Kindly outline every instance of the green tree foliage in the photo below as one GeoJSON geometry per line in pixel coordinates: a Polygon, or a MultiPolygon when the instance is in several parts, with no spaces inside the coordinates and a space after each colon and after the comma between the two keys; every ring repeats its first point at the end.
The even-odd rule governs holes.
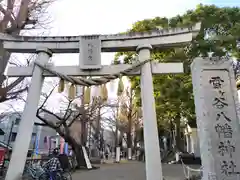
{"type": "MultiPolygon", "coordinates": [[[[147,31],[164,28],[174,28],[188,26],[192,25],[198,22],[202,23],[201,31],[195,39],[188,45],[181,48],[172,48],[161,50],[153,50],[152,59],[163,62],[184,62],[185,72],[184,74],[173,74],[154,76],[154,94],[156,102],[157,117],[159,126],[167,128],[171,121],[179,125],[180,125],[180,116],[188,119],[192,125],[196,124],[195,119],[195,114],[190,69],[190,65],[193,59],[198,56],[208,56],[208,52],[213,52],[213,55],[219,56],[232,55],[230,56],[240,57],[239,49],[237,49],[237,41],[240,35],[240,8],[234,7],[226,7],[220,8],[213,5],[205,5],[199,4],[195,10],[188,10],[185,14],[176,16],[171,18],[161,17],[157,17],[153,19],[146,19],[135,23],[129,31],[132,32],[138,32],[147,31]]],[[[123,57],[124,63],[132,63],[132,59],[137,55],[131,51],[126,53],[117,53],[115,59],[115,63],[119,63],[120,57],[123,57]]],[[[131,77],[131,84],[135,91],[139,101],[138,102],[140,106],[140,77],[131,77]]]]}

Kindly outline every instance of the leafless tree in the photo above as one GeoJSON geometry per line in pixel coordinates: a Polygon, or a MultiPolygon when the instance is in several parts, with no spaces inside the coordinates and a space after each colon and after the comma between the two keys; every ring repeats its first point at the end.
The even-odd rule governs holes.
{"type": "Polygon", "coordinates": [[[118,97],[118,103],[119,105],[117,109],[115,108],[112,109],[112,116],[105,119],[106,124],[108,124],[108,127],[112,129],[113,133],[115,136],[116,141],[115,145],[118,146],[119,140],[119,138],[125,140],[127,143],[127,147],[132,149],[133,147],[132,148],[133,136],[134,138],[134,146],[136,146],[137,142],[141,140],[140,134],[139,133],[141,130],[141,108],[137,107],[134,103],[134,98],[135,98],[133,90],[129,88],[124,91],[121,96],[118,97]],[[125,138],[124,134],[128,135],[125,138]],[[120,136],[119,137],[118,132],[120,132],[120,136]]]}
{"type": "MultiPolygon", "coordinates": [[[[80,138],[86,135],[86,127],[82,128],[83,124],[95,122],[99,117],[98,109],[104,107],[104,104],[100,98],[96,98],[89,104],[82,105],[76,104],[75,99],[70,99],[64,96],[65,100],[62,102],[65,107],[60,113],[56,113],[52,111],[47,108],[46,103],[51,95],[54,91],[54,87],[49,94],[43,94],[44,99],[42,103],[38,109],[36,115],[43,123],[37,125],[48,126],[55,130],[60,136],[64,138],[67,143],[71,146],[76,156],[77,161],[79,166],[85,166],[85,162],[84,157],[82,151],[82,146],[85,146],[85,138],[80,138]]],[[[78,99],[84,97],[77,97],[78,99]]]]}
{"type": "MultiPolygon", "coordinates": [[[[26,30],[27,31],[44,27],[48,21],[50,17],[46,16],[48,6],[55,0],[0,0],[0,33],[6,33],[12,35],[18,35],[22,32],[26,30]]],[[[10,58],[11,54],[3,49],[3,44],[4,43],[0,42],[0,102],[4,102],[4,101],[17,98],[18,94],[27,90],[26,86],[19,86],[17,85],[21,84],[25,77],[20,77],[7,84],[3,82],[6,80],[4,73],[10,58]],[[17,86],[19,88],[14,88],[17,86]]]]}

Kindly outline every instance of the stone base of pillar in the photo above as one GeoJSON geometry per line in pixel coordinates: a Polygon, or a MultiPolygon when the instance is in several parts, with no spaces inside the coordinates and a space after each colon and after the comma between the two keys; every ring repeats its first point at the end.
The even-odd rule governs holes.
{"type": "Polygon", "coordinates": [[[128,153],[127,154],[128,160],[132,160],[132,149],[130,148],[128,148],[128,153]]]}
{"type": "Polygon", "coordinates": [[[119,164],[120,160],[120,147],[116,147],[116,153],[115,162],[118,162],[119,164]]]}
{"type": "Polygon", "coordinates": [[[181,159],[180,158],[179,152],[176,152],[175,157],[176,162],[177,162],[181,159]]]}

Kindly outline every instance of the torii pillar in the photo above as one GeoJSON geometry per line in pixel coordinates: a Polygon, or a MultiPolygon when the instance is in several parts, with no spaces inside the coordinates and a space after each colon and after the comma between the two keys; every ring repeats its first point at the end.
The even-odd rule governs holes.
{"type": "MultiPolygon", "coordinates": [[[[35,65],[33,69],[33,73],[30,87],[28,93],[26,102],[19,127],[18,132],[15,143],[14,145],[10,163],[8,169],[5,179],[6,180],[17,180],[21,179],[22,173],[24,169],[29,145],[31,140],[33,129],[34,123],[36,118],[36,114],[39,103],[44,77],[42,76],[43,70],[39,67],[35,65]]],[[[45,65],[48,61],[52,54],[48,49],[44,48],[40,48],[35,51],[39,54],[38,55],[37,62],[42,64],[45,65]]]]}
{"type": "MultiPolygon", "coordinates": [[[[146,162],[145,167],[146,165],[146,180],[161,180],[163,179],[162,174],[162,166],[161,162],[158,132],[156,114],[154,94],[153,87],[153,82],[151,66],[150,62],[149,62],[145,64],[144,64],[141,69],[141,95],[143,115],[144,143],[146,162]]],[[[139,45],[136,50],[139,55],[139,59],[140,61],[144,61],[150,59],[150,51],[152,48],[152,46],[148,44],[149,45],[139,45]]]]}

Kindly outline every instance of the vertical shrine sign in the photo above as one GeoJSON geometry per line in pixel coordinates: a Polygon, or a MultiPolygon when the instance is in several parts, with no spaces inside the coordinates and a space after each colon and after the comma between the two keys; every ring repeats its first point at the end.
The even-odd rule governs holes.
{"type": "Polygon", "coordinates": [[[101,40],[99,35],[90,35],[88,36],[80,36],[80,45],[79,50],[80,54],[79,61],[79,65],[80,69],[85,70],[100,69],[101,67],[101,40]]]}
{"type": "Polygon", "coordinates": [[[203,180],[236,180],[240,179],[240,146],[239,115],[237,109],[239,105],[235,78],[232,65],[231,60],[222,58],[212,57],[214,58],[195,58],[191,66],[194,96],[198,130],[198,134],[200,141],[200,146],[203,169],[203,180]]]}

